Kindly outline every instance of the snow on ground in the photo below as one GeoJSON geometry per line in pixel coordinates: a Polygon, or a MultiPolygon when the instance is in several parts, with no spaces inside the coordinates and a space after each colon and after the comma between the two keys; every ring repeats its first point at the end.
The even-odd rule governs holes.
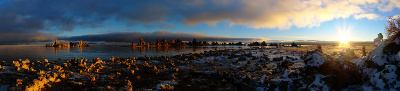
{"type": "Polygon", "coordinates": [[[288,78],[288,77],[290,73],[287,71],[285,71],[283,76],[281,77],[287,78],[288,78]]]}
{"type": "MultiPolygon", "coordinates": [[[[395,73],[397,69],[397,66],[393,65],[386,65],[384,70],[381,71],[370,75],[370,79],[369,82],[373,85],[369,88],[378,88],[378,90],[387,90],[387,89],[391,90],[395,90],[395,88],[399,88],[400,86],[400,81],[397,80],[397,76],[399,76],[395,73]]],[[[365,86],[364,88],[368,88],[369,87],[365,86]]]]}
{"type": "Polygon", "coordinates": [[[308,87],[311,91],[329,91],[329,89],[327,85],[326,85],[324,81],[321,80],[321,78],[327,77],[324,75],[320,74],[316,74],[315,77],[315,81],[311,83],[308,87]]]}
{"type": "Polygon", "coordinates": [[[311,55],[307,55],[306,59],[310,59],[310,58],[312,59],[305,64],[308,66],[314,66],[318,67],[324,63],[325,59],[318,53],[312,53],[311,55]]]}
{"type": "MultiPolygon", "coordinates": [[[[392,64],[394,63],[398,63],[394,61],[400,61],[400,52],[391,55],[385,54],[383,52],[383,48],[390,43],[390,41],[387,41],[383,42],[377,47],[372,51],[370,52],[368,56],[357,59],[352,60],[350,61],[354,63],[357,65],[362,68],[362,70],[363,74],[367,75],[368,79],[367,83],[364,83],[360,89],[367,90],[391,90],[396,91],[394,90],[399,90],[400,86],[400,83],[399,78],[396,72],[400,63],[396,64],[392,64]],[[364,62],[369,60],[373,61],[372,62],[378,66],[378,67],[372,66],[374,67],[368,68],[368,64],[364,62]],[[384,68],[383,70],[380,68],[384,68]]],[[[399,45],[400,43],[400,38],[398,38],[393,42],[399,45]]]]}
{"type": "Polygon", "coordinates": [[[366,56],[362,56],[361,58],[355,59],[350,60],[350,62],[351,62],[355,64],[359,67],[361,67],[365,66],[365,61],[363,61],[368,59],[368,57],[366,56]]]}

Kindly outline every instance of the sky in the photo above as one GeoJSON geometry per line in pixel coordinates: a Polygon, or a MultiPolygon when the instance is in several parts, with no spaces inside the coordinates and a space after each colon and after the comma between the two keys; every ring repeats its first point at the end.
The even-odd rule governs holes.
{"type": "Polygon", "coordinates": [[[79,40],[90,41],[125,42],[138,41],[139,38],[143,38],[148,41],[154,41],[154,39],[181,39],[188,42],[194,38],[201,41],[217,41],[236,42],[241,41],[245,42],[258,41],[302,41],[307,40],[330,41],[339,41],[343,40],[356,41],[371,41],[376,38],[378,33],[384,33],[384,29],[387,24],[388,17],[400,15],[400,0],[250,0],[145,0],[42,0],[0,0],[0,43],[11,43],[45,41],[50,41],[56,39],[75,41],[79,40]]]}

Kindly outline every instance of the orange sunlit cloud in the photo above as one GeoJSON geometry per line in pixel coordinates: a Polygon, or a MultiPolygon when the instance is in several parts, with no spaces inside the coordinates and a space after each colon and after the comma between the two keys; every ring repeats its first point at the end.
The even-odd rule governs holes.
{"type": "MultiPolygon", "coordinates": [[[[200,22],[204,22],[209,24],[214,25],[219,22],[226,21],[234,25],[244,25],[249,27],[258,28],[274,28],[287,29],[292,26],[301,27],[312,27],[319,26],[323,22],[328,21],[339,18],[347,18],[352,16],[356,19],[366,18],[369,19],[376,19],[380,17],[379,15],[372,13],[372,9],[377,7],[394,8],[391,6],[385,7],[383,3],[376,0],[315,0],[302,1],[300,0],[259,0],[250,2],[246,1],[241,1],[240,6],[244,6],[236,11],[204,12],[196,13],[189,16],[183,22],[188,25],[192,25],[196,24],[200,22]]],[[[397,1],[389,1],[392,2],[399,2],[397,1]]]]}

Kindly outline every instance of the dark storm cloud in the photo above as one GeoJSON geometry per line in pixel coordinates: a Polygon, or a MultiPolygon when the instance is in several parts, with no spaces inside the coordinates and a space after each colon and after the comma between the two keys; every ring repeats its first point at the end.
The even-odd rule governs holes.
{"type": "Polygon", "coordinates": [[[119,2],[116,2],[112,0],[5,0],[0,3],[0,34],[5,36],[0,36],[0,42],[21,41],[33,41],[50,40],[56,38],[56,36],[52,36],[47,33],[55,31],[58,32],[73,30],[76,26],[93,27],[103,26],[99,24],[105,20],[110,19],[116,19],[120,21],[128,22],[130,24],[144,24],[145,26],[174,27],[169,24],[166,24],[165,21],[161,21],[168,13],[166,6],[162,5],[162,1],[149,0],[145,1],[127,0],[123,0],[119,2]]]}
{"type": "Polygon", "coordinates": [[[191,41],[195,39],[199,41],[207,41],[212,42],[210,41],[215,41],[240,42],[262,41],[265,41],[269,39],[261,38],[240,38],[236,37],[220,36],[209,36],[204,34],[194,33],[186,33],[178,32],[174,33],[166,31],[155,31],[157,32],[147,33],[133,32],[113,33],[103,34],[93,35],[89,35],[77,36],[65,38],[61,38],[59,39],[65,40],[76,41],[80,40],[87,41],[97,41],[116,42],[139,42],[139,39],[142,38],[146,41],[150,41],[154,42],[156,39],[160,39],[172,40],[179,39],[185,41],[191,41]]]}
{"type": "MultiPolygon", "coordinates": [[[[79,25],[92,25],[111,18],[116,18],[120,20],[127,20],[132,23],[154,22],[162,19],[166,16],[168,11],[166,6],[162,5],[162,1],[155,3],[157,1],[151,0],[144,2],[132,0],[123,0],[118,2],[111,0],[11,0],[6,2],[0,6],[0,11],[2,11],[1,17],[6,18],[12,18],[3,22],[18,22],[23,21],[28,24],[40,24],[33,27],[22,23],[17,26],[27,26],[28,29],[36,30],[45,28],[46,27],[59,27],[63,30],[71,30],[74,26],[79,25]]],[[[16,27],[15,25],[10,27],[16,27]]]]}

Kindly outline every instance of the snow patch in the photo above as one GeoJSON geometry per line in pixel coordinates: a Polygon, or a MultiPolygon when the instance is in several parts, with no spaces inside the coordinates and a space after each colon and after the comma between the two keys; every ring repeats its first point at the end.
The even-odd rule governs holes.
{"type": "Polygon", "coordinates": [[[375,88],[379,88],[381,90],[385,90],[385,87],[393,88],[397,88],[400,87],[400,81],[397,80],[396,77],[397,79],[397,74],[395,73],[397,68],[397,66],[393,65],[385,65],[385,69],[370,76],[370,82],[375,88]]]}
{"type": "Polygon", "coordinates": [[[290,73],[287,71],[285,71],[283,76],[281,77],[287,78],[288,78],[288,77],[290,73]]]}
{"type": "Polygon", "coordinates": [[[329,91],[329,89],[327,85],[326,85],[324,81],[321,80],[321,78],[327,77],[321,74],[316,74],[315,77],[316,77],[314,82],[309,85],[308,88],[310,88],[311,91],[329,91]],[[320,89],[318,88],[323,87],[320,89]]]}
{"type": "Polygon", "coordinates": [[[351,60],[349,61],[355,64],[360,67],[366,66],[365,65],[365,60],[369,59],[367,58],[369,57],[363,56],[360,58],[351,60]]]}
{"type": "Polygon", "coordinates": [[[380,66],[382,66],[387,63],[388,63],[385,58],[383,54],[383,49],[386,45],[385,41],[384,43],[383,41],[380,45],[373,50],[372,50],[368,56],[371,57],[373,62],[380,66]]]}
{"type": "Polygon", "coordinates": [[[320,54],[316,53],[312,53],[312,54],[307,56],[307,59],[312,58],[312,60],[308,61],[306,64],[306,65],[311,66],[317,66],[318,67],[323,64],[325,60],[324,59],[320,54]]]}

